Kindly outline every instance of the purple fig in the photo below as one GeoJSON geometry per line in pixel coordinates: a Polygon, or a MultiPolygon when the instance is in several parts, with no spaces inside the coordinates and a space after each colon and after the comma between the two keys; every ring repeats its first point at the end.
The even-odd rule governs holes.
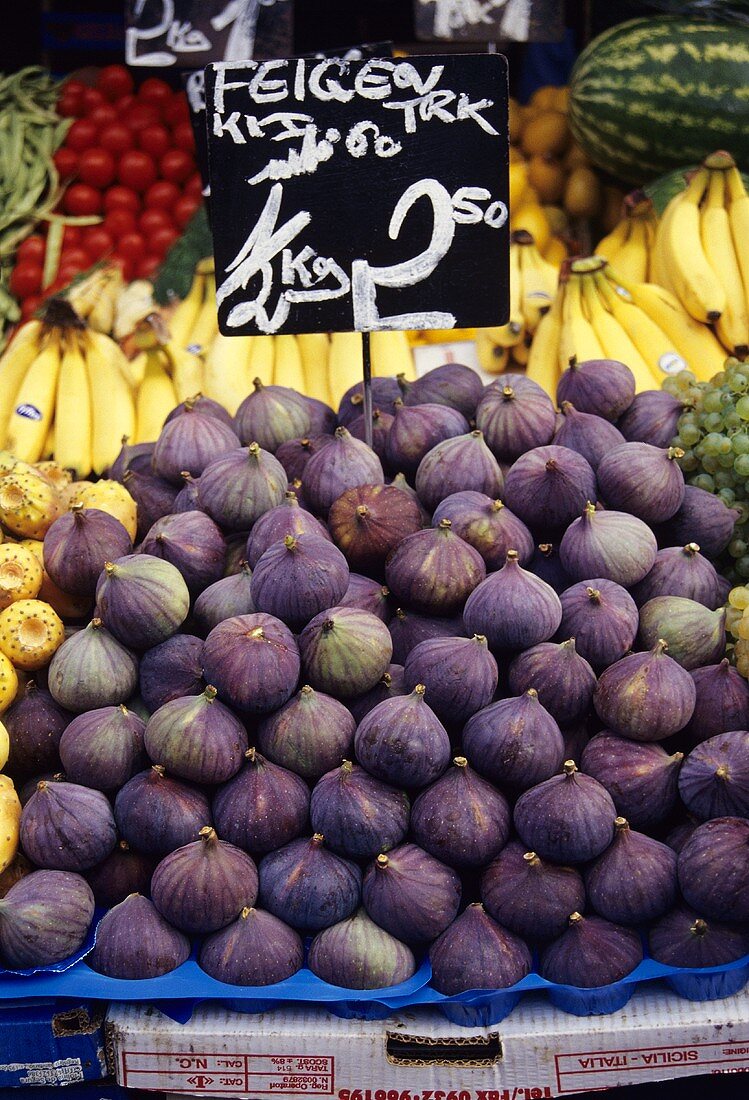
{"type": "Polygon", "coordinates": [[[231,985],[250,986],[266,986],[285,980],[301,969],[304,959],[304,948],[299,935],[272,914],[252,907],[245,907],[231,924],[208,937],[201,946],[198,960],[201,969],[218,981],[231,985]]]}
{"type": "MultiPolygon", "coordinates": [[[[398,381],[392,376],[376,376],[371,379],[371,389],[373,406],[393,415],[396,401],[401,401],[401,391],[398,381]]],[[[363,414],[363,382],[358,382],[347,390],[341,399],[338,410],[338,423],[346,426],[363,414]]]]}
{"type": "Polygon", "coordinates": [[[195,636],[177,634],[143,654],[140,665],[140,692],[147,707],[151,713],[170,700],[190,695],[199,695],[205,688],[202,673],[202,655],[203,641],[195,636]]]}
{"type": "Polygon", "coordinates": [[[658,552],[651,570],[635,587],[632,593],[639,607],[655,597],[668,596],[683,597],[701,603],[712,611],[724,604],[719,577],[713,565],[701,553],[698,543],[688,543],[682,547],[667,547],[658,552]]]}
{"type": "Polygon", "coordinates": [[[320,400],[307,396],[305,397],[310,413],[310,425],[309,434],[316,436],[322,435],[331,436],[338,422],[336,413],[329,405],[320,400]]]}
{"type": "Polygon", "coordinates": [[[708,821],[698,827],[684,845],[678,856],[678,875],[680,888],[686,903],[708,918],[732,923],[749,922],[749,820],[737,817],[723,817],[708,821]]]}
{"type": "Polygon", "coordinates": [[[149,894],[151,877],[156,864],[154,859],[131,849],[126,840],[120,840],[113,852],[100,863],[86,873],[86,877],[98,906],[108,908],[118,904],[132,893],[149,894]]]}
{"type": "Polygon", "coordinates": [[[659,639],[651,651],[627,656],[609,666],[600,677],[594,693],[594,706],[601,721],[614,732],[637,741],[660,741],[683,729],[691,717],[696,699],[696,688],[689,674],[667,654],[668,646],[665,641],[659,639]]]}
{"type": "MultiPolygon", "coordinates": [[[[704,666],[691,671],[696,690],[696,704],[691,718],[686,728],[695,744],[730,730],[741,730],[749,728],[749,684],[729,662],[726,657],[718,664],[704,666]]],[[[4,720],[7,726],[9,711],[4,720]]]]}
{"type": "Polygon", "coordinates": [[[376,706],[383,701],[408,694],[405,685],[405,677],[403,665],[391,664],[383,675],[379,682],[368,692],[354,700],[349,700],[349,709],[357,725],[376,706]]]}
{"type": "Polygon", "coordinates": [[[416,962],[410,948],[379,927],[369,918],[364,909],[359,909],[356,913],[321,931],[315,936],[309,951],[309,968],[318,977],[332,985],[355,989],[370,989],[385,988],[401,984],[416,972],[416,962]]]}
{"type": "Polygon", "coordinates": [[[203,416],[212,416],[231,428],[233,418],[226,408],[217,401],[201,394],[197,394],[183,401],[170,412],[164,423],[168,424],[188,412],[195,412],[203,416]]]}
{"type": "Polygon", "coordinates": [[[186,618],[189,610],[190,598],[187,586],[178,569],[169,562],[144,553],[131,555],[106,563],[96,587],[96,595],[98,614],[105,626],[119,642],[134,649],[142,650],[151,648],[175,634],[186,618]]]}
{"type": "MultiPolygon", "coordinates": [[[[385,463],[386,445],[388,436],[394,419],[392,415],[375,407],[372,414],[372,449],[384,466],[385,463]]],[[[354,420],[348,425],[348,429],[353,437],[362,441],[366,442],[366,423],[364,414],[354,420]]]]}
{"type": "Polygon", "coordinates": [[[247,541],[247,549],[246,558],[253,569],[263,553],[276,542],[281,541],[288,535],[297,536],[303,534],[310,534],[329,539],[327,528],[309,512],[300,506],[296,493],[290,490],[286,492],[283,501],[260,516],[254,525],[247,541]]]}
{"type": "Polygon", "coordinates": [[[562,445],[537,446],[518,457],[511,467],[505,479],[504,499],[510,509],[533,530],[557,530],[566,528],[585,506],[585,502],[595,498],[597,490],[595,474],[585,458],[562,445]]]}
{"type": "Polygon", "coordinates": [[[158,864],[152,877],[151,892],[154,904],[163,917],[174,927],[191,934],[212,932],[226,926],[243,907],[254,905],[257,897],[258,879],[256,867],[250,856],[233,845],[219,840],[213,828],[206,826],[199,831],[199,839],[173,851],[158,864]]]}
{"type": "Polygon", "coordinates": [[[492,498],[501,497],[504,485],[503,474],[497,461],[487,445],[482,431],[474,430],[469,433],[448,439],[432,448],[420,462],[415,478],[415,487],[419,498],[429,512],[433,512],[442,501],[456,492],[469,490],[486,494],[492,498]]]}
{"type": "Polygon", "coordinates": [[[469,423],[458,410],[439,404],[423,404],[408,406],[399,400],[395,402],[395,411],[385,445],[385,457],[391,469],[401,470],[407,475],[414,475],[422,459],[433,447],[447,439],[466,434],[469,430],[469,423]]]}
{"type": "Polygon", "coordinates": [[[358,696],[374,687],[389,665],[392,655],[392,641],[386,625],[373,614],[350,607],[339,606],[323,611],[310,621],[299,636],[299,647],[305,676],[311,685],[317,689],[345,699],[358,696]]]}
{"type": "Polygon", "coordinates": [[[528,852],[520,841],[512,839],[484,871],[481,880],[481,898],[486,910],[493,919],[509,930],[532,941],[549,939],[558,936],[565,930],[570,912],[583,908],[585,904],[585,891],[582,878],[575,869],[546,862],[536,852],[528,852]]]}
{"type": "Polygon", "coordinates": [[[117,707],[101,708],[76,716],[64,731],[59,748],[60,756],[68,781],[103,791],[119,790],[143,764],[145,722],[122,704],[117,707]]]}
{"type": "Polygon", "coordinates": [[[565,759],[580,759],[586,747],[590,740],[587,723],[583,722],[570,726],[560,727],[565,747],[565,759]]]}
{"type": "Polygon", "coordinates": [[[153,524],[159,519],[173,512],[175,501],[179,491],[178,487],[154,475],[148,469],[140,470],[129,469],[123,474],[122,482],[137,505],[137,540],[142,539],[153,524]]]}
{"type": "Polygon", "coordinates": [[[691,670],[720,661],[725,654],[726,638],[725,626],[726,614],[725,606],[713,612],[696,601],[676,596],[660,596],[649,600],[640,610],[640,640],[645,647],[650,648],[661,638],[667,643],[669,655],[684,669],[691,670]]]}
{"type": "Polygon", "coordinates": [[[24,853],[38,866],[58,870],[83,872],[100,862],[114,849],[116,842],[115,822],[109,802],[103,793],[74,783],[40,781],[36,791],[23,808],[20,826],[20,840],[24,853]]]}
{"type": "Polygon", "coordinates": [[[663,916],[650,930],[648,938],[650,953],[655,960],[669,966],[688,968],[698,968],[723,966],[749,955],[749,932],[719,922],[707,921],[693,910],[682,904],[663,916]]]}
{"type": "Polygon", "coordinates": [[[303,931],[314,932],[330,926],[352,914],[359,904],[361,891],[361,872],[357,865],[330,852],[325,848],[323,835],[316,834],[310,838],[296,840],[266,855],[260,863],[260,899],[265,908],[291,926],[303,931]]]}
{"type": "Polygon", "coordinates": [[[201,499],[206,512],[224,529],[234,532],[248,531],[259,517],[282,502],[288,486],[288,480],[284,469],[274,456],[253,441],[249,446],[214,460],[201,475],[201,499]]]}
{"type": "Polygon", "coordinates": [[[242,770],[217,790],[213,800],[213,818],[220,836],[231,843],[252,853],[263,853],[276,849],[304,833],[308,824],[310,795],[307,785],[298,775],[267,760],[252,747],[245,754],[246,762],[242,770]]]}
{"type": "Polygon", "coordinates": [[[534,448],[549,444],[556,430],[556,413],[551,399],[539,385],[523,375],[507,374],[486,388],[476,410],[476,427],[483,432],[488,446],[497,458],[512,461],[534,448]]]}
{"type": "Polygon", "coordinates": [[[463,627],[462,615],[455,618],[443,618],[421,615],[417,613],[398,608],[395,615],[387,625],[393,642],[393,659],[396,663],[404,665],[409,653],[419,644],[426,639],[465,636],[466,632],[463,627]]]}
{"type": "Polygon", "coordinates": [[[341,765],[325,774],[317,783],[312,793],[310,805],[311,824],[314,831],[323,834],[330,849],[338,854],[354,859],[367,859],[402,842],[408,830],[410,804],[406,794],[372,777],[362,768],[345,759],[341,765]]]}
{"type": "Polygon", "coordinates": [[[388,588],[369,578],[355,573],[350,573],[348,587],[339,602],[339,606],[353,607],[370,612],[386,623],[390,620],[392,611],[389,599],[390,593],[388,588]]]}
{"type": "Polygon", "coordinates": [[[646,443],[623,443],[610,451],[601,459],[596,474],[601,496],[609,508],[629,513],[648,523],[661,523],[671,518],[678,510],[684,498],[684,478],[676,460],[684,453],[678,448],[662,449],[646,443]]]}
{"type": "Polygon", "coordinates": [[[571,402],[563,401],[560,406],[563,420],[553,439],[555,445],[571,449],[581,455],[594,471],[603,456],[614,447],[626,441],[624,436],[610,421],[602,417],[577,410],[571,402]]]}
{"type": "Polygon", "coordinates": [[[405,494],[418,505],[422,526],[429,526],[430,522],[430,515],[424,507],[419,498],[415,490],[409,483],[403,473],[398,473],[387,483],[405,494]]]}
{"type": "Polygon", "coordinates": [[[216,416],[203,414],[196,405],[189,400],[183,404],[184,410],[182,414],[165,423],[156,442],[152,458],[153,470],[160,477],[177,485],[181,484],[183,470],[195,477],[199,477],[207,466],[217,458],[239,448],[242,444],[233,429],[216,416]]]}
{"type": "Polygon", "coordinates": [[[138,661],[135,655],[106,630],[100,618],[95,618],[85,628],[70,635],[55,653],[48,668],[48,689],[56,703],[70,711],[79,713],[107,705],[117,705],[130,698],[138,685],[138,661]]]}
{"type": "Polygon", "coordinates": [[[339,701],[324,693],[314,691],[310,685],[304,685],[284,706],[262,720],[257,729],[257,742],[260,749],[270,760],[310,782],[314,782],[342,760],[351,750],[356,724],[349,710],[339,701]]]}
{"type": "Polygon", "coordinates": [[[255,613],[257,609],[253,601],[251,591],[252,571],[245,561],[239,572],[230,576],[224,576],[203,590],[195,601],[193,608],[193,619],[197,627],[203,634],[207,634],[226,619],[255,613]]]}
{"type": "Polygon", "coordinates": [[[635,930],[614,924],[598,916],[583,917],[578,911],[569,917],[568,927],[562,935],[545,948],[540,957],[540,975],[553,983],[583,988],[596,988],[617,982],[629,974],[642,961],[643,953],[639,935],[635,930]]]}
{"type": "Polygon", "coordinates": [[[513,548],[517,551],[520,564],[526,567],[534,555],[533,537],[524,523],[499,499],[493,500],[481,492],[463,491],[452,494],[440,502],[434,513],[433,523],[436,527],[444,519],[449,519],[456,534],[480,553],[488,569],[502,568],[508,550],[513,548]]]}
{"type": "Polygon", "coordinates": [[[387,557],[406,538],[421,530],[421,518],[418,504],[393,486],[378,485],[358,485],[347,490],[331,504],[328,519],[329,530],[334,542],[345,555],[351,568],[374,574],[380,573],[387,557]]]}
{"type": "Polygon", "coordinates": [[[248,747],[245,728],[228,708],[218,701],[216,688],[209,684],[201,695],[179,698],[166,703],[151,716],[145,729],[145,747],[150,759],[162,765],[173,775],[181,779],[207,785],[225,782],[238,772],[248,747]]]}
{"type": "Polygon", "coordinates": [[[404,538],[388,559],[385,571],[387,585],[396,597],[417,611],[433,615],[449,616],[456,613],[462,608],[470,594],[486,576],[486,569],[480,554],[454,533],[449,520],[441,520],[438,527],[421,530],[404,538]]]}
{"type": "Polygon", "coordinates": [[[186,936],[169,925],[151,901],[137,893],[132,893],[107,913],[98,925],[96,944],[87,962],[92,969],[115,979],[140,980],[157,977],[174,970],[187,960],[190,954],[190,943],[186,936]]]}
{"type": "Polygon", "coordinates": [[[407,689],[412,690],[419,684],[424,684],[429,694],[429,705],[441,720],[460,725],[491,702],[497,687],[498,670],[496,661],[488,649],[486,638],[475,634],[473,638],[436,638],[422,642],[409,653],[405,667],[405,682],[407,689]]]}
{"type": "Polygon", "coordinates": [[[686,815],[684,819],[671,830],[666,837],[665,841],[678,855],[688,840],[701,823],[690,815],[686,815]]]}
{"type": "Polygon", "coordinates": [[[627,819],[636,828],[650,830],[665,819],[676,804],[678,775],[683,757],[681,751],[670,756],[659,744],[633,741],[605,731],[588,742],[583,751],[581,765],[583,772],[593,777],[609,792],[619,814],[627,819]]]}
{"type": "Polygon", "coordinates": [[[686,406],[673,395],[664,390],[653,389],[641,392],[635,396],[632,402],[619,421],[618,428],[628,442],[642,442],[656,447],[665,448],[669,446],[677,433],[679,419],[686,406]]]}
{"type": "Polygon", "coordinates": [[[550,586],[519,565],[517,551],[509,550],[505,564],[498,572],[493,573],[477,586],[468,598],[464,611],[464,626],[469,634],[477,633],[486,636],[491,650],[517,650],[529,648],[552,637],[561,623],[562,609],[559,598],[550,586]]]}
{"type": "Polygon", "coordinates": [[[559,596],[573,583],[563,567],[559,555],[559,545],[552,543],[544,542],[538,544],[528,565],[528,570],[551,586],[559,596]]]}
{"type": "Polygon", "coordinates": [[[55,771],[59,768],[59,745],[62,734],[73,716],[59,705],[48,691],[38,686],[34,679],[29,679],[2,718],[9,737],[8,771],[16,778],[22,778],[50,770],[55,771]]]}
{"type": "Polygon", "coordinates": [[[571,402],[578,411],[602,417],[609,421],[617,421],[631,404],[635,396],[635,378],[628,366],[618,361],[607,359],[578,362],[573,359],[562,374],[557,386],[557,403],[571,402]]]}
{"type": "Polygon", "coordinates": [[[301,630],[313,617],[331,606],[337,605],[347,589],[349,581],[349,571],[346,559],[339,549],[328,541],[312,534],[304,534],[296,536],[287,535],[284,540],[272,544],[263,554],[255,566],[251,581],[251,598],[257,610],[283,620],[293,631],[301,630]]]}
{"type": "Polygon", "coordinates": [[[227,704],[245,712],[260,714],[273,711],[287,701],[296,687],[299,678],[300,658],[295,639],[286,626],[273,616],[258,613],[232,617],[219,624],[208,634],[203,651],[204,677],[216,686],[221,697],[227,704]]]}
{"type": "Polygon", "coordinates": [[[257,377],[253,384],[255,390],[246,397],[237,410],[234,420],[235,431],[244,445],[256,440],[266,451],[274,453],[282,442],[303,436],[311,430],[311,412],[306,400],[302,395],[287,387],[275,385],[265,386],[257,377]]]}
{"type": "Polygon", "coordinates": [[[624,817],[617,817],[614,822],[615,834],[612,844],[596,861],[586,874],[585,883],[588,900],[597,913],[608,920],[623,924],[644,924],[660,917],[673,906],[677,898],[676,853],[668,846],[642,833],[632,830],[624,817]]]}
{"type": "Polygon", "coordinates": [[[226,546],[220,530],[213,520],[202,511],[188,511],[162,518],[152,526],[140,546],[141,553],[169,562],[178,569],[192,595],[196,595],[223,576],[226,558],[226,546]]]}
{"type": "Polygon", "coordinates": [[[522,794],[515,806],[514,815],[515,826],[525,846],[554,863],[581,863],[599,856],[608,846],[613,838],[616,813],[613,801],[604,787],[591,777],[579,772],[573,761],[567,760],[564,764],[562,773],[546,780],[522,794]]]}
{"type": "Polygon", "coordinates": [[[437,404],[458,410],[467,420],[473,418],[484,389],[480,376],[470,367],[456,363],[447,363],[428,371],[414,382],[405,387],[405,404],[412,405],[437,404]]]}
{"type": "Polygon", "coordinates": [[[520,695],[532,688],[536,691],[539,702],[560,725],[572,723],[585,716],[589,710],[596,681],[596,676],[588,661],[577,652],[574,637],[560,643],[545,642],[535,646],[514,658],[508,670],[508,684],[513,695],[520,695]]]}
{"type": "Polygon", "coordinates": [[[453,766],[438,780],[419,795],[412,806],[411,829],[415,842],[438,859],[456,868],[484,866],[499,853],[508,840],[511,824],[510,809],[504,796],[469,767],[466,757],[458,756],[453,759],[453,766]]]}
{"type": "Polygon", "coordinates": [[[338,427],[331,443],[311,457],[305,469],[304,485],[306,497],[316,514],[326,517],[331,506],[347,489],[361,485],[384,485],[384,476],[379,458],[364,442],[353,437],[345,427],[338,427]]]}
{"type": "Polygon", "coordinates": [[[310,457],[319,450],[330,443],[332,439],[332,433],[327,435],[314,435],[286,441],[279,446],[275,453],[277,459],[284,468],[289,479],[302,478],[305,469],[310,457]]]}
{"type": "Polygon", "coordinates": [[[631,587],[646,576],[656,560],[657,542],[650,528],[636,517],[615,511],[598,511],[589,500],[584,509],[582,516],[570,524],[560,543],[560,559],[567,574],[576,582],[591,577],[602,577],[625,587],[631,587]]]}
{"type": "Polygon", "coordinates": [[[574,637],[577,652],[595,668],[605,668],[622,658],[631,649],[637,634],[639,619],[637,607],[629,593],[621,585],[602,577],[595,577],[571,586],[561,594],[562,619],[558,633],[560,637],[574,637]]]}
{"type": "Polygon", "coordinates": [[[134,849],[151,856],[162,857],[186,844],[197,836],[201,827],[212,822],[208,797],[203,791],[167,776],[162,765],[156,765],[133,777],[120,791],[115,799],[114,814],[119,833],[134,849]]]}
{"type": "Polygon", "coordinates": [[[525,943],[489,916],[481,903],[471,903],[430,948],[430,957],[432,971],[432,983],[438,992],[450,996],[472,989],[500,989],[513,986],[531,971],[531,954],[525,943]]]}
{"type": "Polygon", "coordinates": [[[430,942],[443,932],[456,917],[461,898],[461,882],[455,871],[438,861],[414,844],[406,843],[388,852],[379,854],[365,872],[362,889],[363,904],[370,918],[392,935],[407,943],[430,942]]]}
{"type": "Polygon", "coordinates": [[[150,471],[152,454],[155,447],[155,441],[138,444],[129,444],[129,436],[123,435],[121,439],[121,448],[115,460],[110,467],[107,473],[108,478],[122,483],[124,475],[129,469],[150,471]]]}
{"type": "Polygon", "coordinates": [[[435,714],[425,701],[425,686],[418,684],[410,695],[392,697],[378,704],[362,718],[356,731],[354,745],[357,759],[371,775],[396,787],[422,787],[434,781],[445,769],[450,758],[450,743],[447,733],[435,714]]]}
{"type": "Polygon", "coordinates": [[[681,799],[690,813],[701,820],[733,816],[749,818],[749,732],[741,729],[719,734],[700,743],[689,754],[682,765],[678,782],[681,799]]]}
{"type": "Polygon", "coordinates": [[[27,875],[14,884],[0,901],[0,956],[5,967],[22,969],[50,966],[67,958],[79,950],[85,941],[94,913],[94,898],[90,887],[80,875],[61,870],[40,870],[27,875]]]}
{"type": "Polygon", "coordinates": [[[86,509],[80,504],[72,504],[71,509],[53,522],[44,536],[44,567],[53,582],[65,592],[80,596],[93,596],[97,581],[105,562],[132,553],[132,540],[118,519],[98,509],[86,509]]]}
{"type": "Polygon", "coordinates": [[[668,521],[664,526],[664,546],[681,545],[693,541],[700,545],[703,553],[710,558],[715,558],[724,551],[733,537],[738,512],[727,507],[720,497],[694,486],[687,485],[681,507],[668,521]]]}
{"type": "Polygon", "coordinates": [[[564,743],[557,723],[539,701],[536,690],[532,688],[519,697],[499,700],[470,717],[463,731],[463,747],[482,775],[496,784],[526,790],[555,775],[560,769],[564,756],[564,743]]]}
{"type": "Polygon", "coordinates": [[[199,479],[195,479],[187,471],[183,471],[181,475],[182,479],[182,486],[174,502],[172,510],[174,514],[195,511],[202,511],[199,494],[199,479]]]}

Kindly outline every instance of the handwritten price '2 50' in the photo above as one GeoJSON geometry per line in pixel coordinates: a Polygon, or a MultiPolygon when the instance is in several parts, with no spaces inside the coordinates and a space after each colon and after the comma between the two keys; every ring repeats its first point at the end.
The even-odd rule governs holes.
{"type": "Polygon", "coordinates": [[[423,311],[380,317],[376,299],[378,287],[395,288],[410,287],[429,278],[450,250],[457,226],[483,224],[498,230],[508,221],[507,205],[493,198],[487,188],[466,186],[458,188],[452,195],[439,181],[427,177],[409,186],[396,204],[387,230],[391,240],[397,241],[408,212],[419,199],[426,198],[432,204],[433,223],[430,243],[418,255],[388,266],[377,267],[362,259],[353,260],[350,278],[334,258],[320,255],[308,244],[294,253],[289,245],[311,224],[311,213],[301,210],[281,226],[277,225],[283,198],[283,184],[273,184],[264,208],[247,240],[230,264],[216,294],[219,305],[239,290],[245,290],[257,275],[261,281],[255,296],[233,305],[226,320],[229,327],[238,329],[253,322],[262,333],[278,332],[288,318],[291,305],[324,301],[352,295],[353,329],[361,331],[455,327],[455,315],[440,311],[423,311]],[[281,257],[280,289],[276,287],[274,261],[281,257]]]}

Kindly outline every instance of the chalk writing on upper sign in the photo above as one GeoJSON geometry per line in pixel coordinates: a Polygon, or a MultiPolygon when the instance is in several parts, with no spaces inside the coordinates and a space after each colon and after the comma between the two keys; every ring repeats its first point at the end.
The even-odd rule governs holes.
{"type": "Polygon", "coordinates": [[[458,39],[480,41],[510,40],[515,41],[552,41],[561,38],[563,31],[563,6],[560,0],[414,0],[417,37],[424,39],[458,39]]]}
{"type": "Polygon", "coordinates": [[[207,71],[206,97],[213,224],[220,325],[227,334],[426,328],[502,323],[506,311],[508,231],[506,62],[501,56],[400,59],[380,58],[357,62],[336,59],[212,65],[207,71]]]}

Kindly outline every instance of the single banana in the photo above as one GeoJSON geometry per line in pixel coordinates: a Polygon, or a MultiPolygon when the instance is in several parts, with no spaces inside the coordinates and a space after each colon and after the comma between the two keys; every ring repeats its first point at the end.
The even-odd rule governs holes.
{"type": "Polygon", "coordinates": [[[135,443],[152,442],[157,439],[166,418],[178,403],[173,382],[166,369],[167,360],[159,347],[146,351],[146,365],[143,380],[138,391],[136,406],[136,424],[135,443]]]}
{"type": "Polygon", "coordinates": [[[64,468],[73,470],[77,479],[85,478],[92,470],[92,415],[88,373],[79,336],[76,332],[67,341],[64,348],[59,369],[55,410],[55,459],[64,468]]]}
{"type": "Polygon", "coordinates": [[[301,354],[295,336],[291,334],[275,335],[274,344],[275,353],[274,364],[274,384],[292,389],[300,393],[304,393],[304,375],[301,354]]]}
{"type": "Polygon", "coordinates": [[[509,269],[509,321],[503,326],[497,326],[493,328],[495,341],[499,346],[509,348],[516,344],[523,338],[524,330],[524,322],[522,308],[522,276],[520,264],[520,246],[512,242],[510,246],[509,269]]]}
{"type": "Polygon", "coordinates": [[[251,353],[248,348],[248,342],[265,337],[228,337],[218,332],[213,341],[203,366],[202,383],[202,392],[208,397],[216,401],[234,415],[240,404],[251,390],[251,374],[248,365],[248,357],[251,353]]]}
{"type": "Polygon", "coordinates": [[[607,358],[617,360],[628,366],[634,375],[637,391],[658,388],[659,382],[626,330],[615,316],[603,292],[605,288],[599,288],[599,275],[593,274],[584,281],[583,296],[588,308],[593,326],[607,358]]]}
{"type": "Polygon", "coordinates": [[[194,325],[189,335],[188,348],[198,350],[205,355],[218,332],[217,306],[216,299],[216,282],[215,273],[211,272],[205,276],[205,292],[204,299],[194,325]]]}
{"type": "Polygon", "coordinates": [[[28,370],[40,352],[42,332],[41,321],[31,320],[18,329],[11,343],[0,358],[0,447],[5,446],[8,423],[16,406],[16,396],[28,370]]]}
{"type": "Polygon", "coordinates": [[[614,316],[627,333],[645,362],[654,379],[647,388],[660,388],[664,375],[676,373],[688,367],[687,360],[677,351],[674,341],[633,301],[626,299],[616,292],[611,284],[601,271],[596,280],[596,285],[614,316]]]}
{"type": "Polygon", "coordinates": [[[591,322],[583,311],[581,275],[571,273],[565,285],[562,309],[562,327],[559,351],[559,362],[560,372],[564,370],[573,356],[579,361],[584,361],[605,358],[604,353],[591,322]]]}
{"type": "Polygon", "coordinates": [[[558,282],[558,269],[542,257],[531,238],[528,243],[520,243],[515,246],[519,249],[519,261],[521,285],[521,309],[527,333],[533,334],[541,318],[549,309],[556,293],[558,282]]]}
{"type": "Polygon", "coordinates": [[[91,397],[92,430],[91,437],[91,468],[95,474],[102,474],[114,461],[120,448],[119,439],[134,437],[136,428],[135,404],[132,392],[121,372],[117,356],[112,349],[119,353],[119,347],[103,334],[90,330],[85,335],[85,359],[91,397]]]}
{"type": "Polygon", "coordinates": [[[727,173],[728,213],[732,239],[741,274],[745,300],[749,304],[749,198],[738,168],[734,165],[727,173]]]}
{"type": "Polygon", "coordinates": [[[169,359],[171,376],[178,403],[182,402],[195,395],[202,392],[204,380],[204,364],[200,357],[171,341],[164,345],[164,351],[169,359]]]}
{"type": "Polygon", "coordinates": [[[696,320],[708,323],[716,322],[726,308],[725,290],[715,275],[705,254],[700,233],[700,204],[708,183],[708,170],[701,167],[695,174],[684,192],[672,199],[673,209],[671,217],[659,227],[659,233],[663,231],[663,258],[666,263],[678,297],[688,311],[696,320]]]}
{"type": "Polygon", "coordinates": [[[481,369],[489,374],[502,374],[507,368],[509,363],[510,349],[497,342],[494,338],[497,328],[481,328],[477,330],[475,341],[477,355],[481,369]]]}
{"type": "Polygon", "coordinates": [[[666,256],[665,242],[668,229],[675,208],[672,201],[666,207],[661,216],[656,227],[654,240],[650,255],[650,263],[648,277],[649,281],[666,289],[678,299],[673,280],[671,276],[670,263],[666,256]]]}
{"type": "Polygon", "coordinates": [[[196,324],[205,298],[205,277],[200,271],[196,270],[187,296],[179,303],[168,321],[168,325],[171,341],[181,347],[187,347],[190,340],[190,335],[196,324]]]}
{"type": "Polygon", "coordinates": [[[646,281],[649,265],[648,230],[646,222],[643,218],[631,218],[630,232],[626,244],[616,253],[616,266],[629,278],[635,281],[646,281]]]}
{"type": "Polygon", "coordinates": [[[304,392],[309,396],[330,404],[330,396],[328,382],[328,371],[327,367],[330,348],[330,339],[328,333],[308,333],[296,335],[302,361],[305,385],[304,392]]]}
{"type": "Polygon", "coordinates": [[[611,262],[628,241],[631,225],[631,219],[625,215],[616,225],[611,232],[599,241],[594,250],[595,254],[611,262]]]}
{"type": "Polygon", "coordinates": [[[55,415],[55,397],[62,353],[59,330],[55,329],[47,334],[40,350],[28,367],[15,395],[8,420],[5,444],[21,461],[38,462],[42,455],[47,435],[55,415]]]}
{"type": "MultiPolygon", "coordinates": [[[[731,353],[744,354],[749,348],[749,307],[744,295],[741,272],[732,236],[726,200],[725,171],[720,169],[710,170],[706,198],[701,213],[700,223],[703,249],[714,274],[721,284],[725,293],[726,307],[715,325],[716,332],[723,346],[731,353]]],[[[749,239],[742,244],[744,249],[749,248],[749,239]]]]}
{"type": "Polygon", "coordinates": [[[361,382],[363,377],[362,337],[360,332],[334,332],[331,336],[330,354],[328,364],[330,393],[333,407],[337,408],[344,393],[352,386],[361,382]]]}
{"type": "Polygon", "coordinates": [[[370,335],[370,351],[373,376],[397,376],[402,374],[407,381],[414,381],[416,377],[414,357],[406,333],[402,331],[372,331],[370,335]]]}
{"type": "Polygon", "coordinates": [[[555,296],[550,310],[541,319],[532,341],[526,371],[526,376],[539,384],[555,400],[556,390],[560,375],[560,368],[558,358],[558,350],[561,338],[562,310],[563,295],[560,290],[555,296]]]}

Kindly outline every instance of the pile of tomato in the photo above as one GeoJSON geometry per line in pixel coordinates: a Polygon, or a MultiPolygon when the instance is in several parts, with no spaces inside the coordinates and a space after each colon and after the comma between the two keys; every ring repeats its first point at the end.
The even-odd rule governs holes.
{"type": "Polygon", "coordinates": [[[158,78],[147,77],[136,91],[130,71],[122,65],[111,65],[101,70],[93,87],[71,78],[64,84],[57,108],[59,115],[73,119],[64,143],[54,158],[64,189],[58,212],[68,216],[97,216],[98,224],[65,226],[57,277],[50,287],[42,288],[46,238],[40,231],[21,242],[10,281],[11,291],[22,301],[24,316],[34,312],[42,296],[68,285],[72,278],[104,258],[120,265],[125,279],[150,278],[201,203],[201,178],[196,166],[194,139],[186,96],[158,78]]]}

